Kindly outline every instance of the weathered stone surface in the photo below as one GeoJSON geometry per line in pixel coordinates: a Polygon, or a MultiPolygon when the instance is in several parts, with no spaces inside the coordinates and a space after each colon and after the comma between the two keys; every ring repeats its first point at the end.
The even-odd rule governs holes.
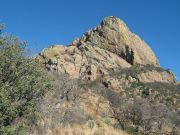
{"type": "Polygon", "coordinates": [[[170,73],[169,73],[166,71],[160,72],[154,71],[150,71],[148,72],[139,74],[138,76],[137,74],[137,78],[138,78],[140,82],[149,83],[157,82],[170,83],[176,83],[176,79],[174,75],[170,73]]]}
{"type": "Polygon", "coordinates": [[[40,55],[46,57],[44,58],[48,57],[52,57],[57,56],[60,54],[64,54],[65,53],[65,49],[66,47],[58,45],[53,45],[55,46],[52,46],[43,50],[40,54],[40,55]]]}
{"type": "MultiPolygon", "coordinates": [[[[104,19],[100,25],[84,34],[81,38],[79,38],[73,41],[70,46],[55,45],[45,49],[35,58],[39,59],[43,63],[48,70],[56,70],[57,72],[69,74],[72,78],[78,78],[80,77],[84,79],[91,80],[91,81],[96,80],[99,75],[104,75],[102,76],[108,75],[110,70],[129,68],[137,64],[146,65],[159,66],[158,60],[155,55],[147,44],[137,36],[135,34],[131,33],[129,29],[124,22],[119,19],[111,16],[104,19]]],[[[164,72],[154,71],[150,71],[137,74],[137,78],[140,82],[144,82],[149,83],[154,82],[175,83],[176,79],[173,74],[165,71],[164,72]]],[[[113,87],[118,83],[109,81],[106,82],[113,87]]],[[[134,78],[127,78],[128,82],[132,82],[134,78]]]]}
{"type": "Polygon", "coordinates": [[[124,68],[131,67],[131,65],[119,56],[108,51],[95,46],[89,46],[83,45],[79,47],[75,46],[70,46],[66,47],[62,46],[56,46],[48,48],[42,51],[36,58],[40,60],[40,61],[46,65],[44,66],[50,70],[56,70],[59,72],[61,72],[69,74],[72,78],[77,78],[83,75],[83,76],[87,75],[86,76],[85,78],[89,78],[89,80],[94,80],[96,79],[98,74],[108,74],[108,70],[110,69],[117,68],[124,68]]]}
{"type": "Polygon", "coordinates": [[[77,39],[72,42],[70,46],[62,46],[58,45],[52,46],[43,50],[37,57],[49,70],[56,70],[59,72],[68,73],[71,77],[76,78],[80,77],[85,76],[91,80],[96,79],[99,74],[104,75],[109,74],[108,70],[123,68],[128,68],[135,64],[144,64],[142,65],[150,64],[155,66],[159,66],[158,61],[154,54],[147,44],[137,36],[130,31],[124,22],[119,19],[111,16],[104,19],[100,25],[84,34],[82,37],[77,39]],[[87,74],[89,69],[88,66],[94,65],[97,69],[92,71],[91,76],[87,74]]]}
{"type": "Polygon", "coordinates": [[[124,22],[117,18],[112,16],[105,18],[101,23],[101,24],[94,29],[90,30],[86,33],[79,39],[75,40],[71,45],[76,45],[78,46],[84,43],[90,46],[94,45],[107,50],[116,54],[126,60],[128,63],[133,64],[142,64],[146,65],[147,64],[151,64],[156,66],[160,66],[159,65],[158,61],[155,55],[149,46],[135,34],[131,32],[124,22]]]}

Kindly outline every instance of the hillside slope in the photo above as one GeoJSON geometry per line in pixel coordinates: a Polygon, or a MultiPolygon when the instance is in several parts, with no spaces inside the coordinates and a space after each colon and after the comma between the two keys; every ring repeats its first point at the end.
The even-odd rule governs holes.
{"type": "Polygon", "coordinates": [[[65,134],[70,135],[113,135],[140,134],[147,135],[151,134],[156,135],[180,135],[180,86],[176,79],[175,75],[171,71],[161,68],[157,58],[149,46],[136,35],[131,32],[124,22],[117,18],[111,16],[104,19],[99,26],[87,32],[81,37],[77,39],[67,46],[55,45],[45,49],[40,53],[36,57],[44,66],[53,78],[53,90],[48,92],[39,104],[39,108],[37,112],[38,117],[32,126],[29,132],[33,134],[61,135],[65,134]]]}

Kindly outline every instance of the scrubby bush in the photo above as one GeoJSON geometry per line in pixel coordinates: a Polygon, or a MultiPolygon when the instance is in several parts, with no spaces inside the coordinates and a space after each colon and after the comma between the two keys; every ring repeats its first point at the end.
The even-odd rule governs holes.
{"type": "Polygon", "coordinates": [[[80,84],[80,80],[78,79],[73,79],[71,78],[66,74],[54,72],[52,72],[50,73],[53,79],[52,83],[54,91],[55,91],[55,94],[54,95],[56,99],[61,100],[72,101],[76,100],[79,96],[81,89],[80,84]]]}
{"type": "Polygon", "coordinates": [[[180,117],[178,110],[176,110],[178,105],[179,99],[177,95],[179,92],[179,85],[162,83],[157,82],[153,83],[144,83],[136,82],[132,83],[125,87],[125,91],[121,92],[113,90],[102,85],[101,86],[102,81],[97,79],[95,84],[94,82],[89,86],[95,94],[99,94],[108,100],[111,106],[112,112],[112,117],[118,121],[114,126],[119,128],[119,127],[131,134],[144,135],[149,135],[153,134],[160,135],[179,135],[180,129],[180,117]],[[166,100],[170,98],[175,99],[171,104],[166,100]]]}
{"type": "Polygon", "coordinates": [[[153,71],[162,72],[166,71],[170,73],[172,73],[168,70],[166,70],[160,67],[157,67],[153,65],[135,65],[129,68],[119,69],[117,69],[114,71],[109,72],[111,73],[111,76],[120,77],[123,75],[126,75],[127,77],[130,76],[134,78],[137,78],[137,75],[143,73],[145,73],[153,71]]]}

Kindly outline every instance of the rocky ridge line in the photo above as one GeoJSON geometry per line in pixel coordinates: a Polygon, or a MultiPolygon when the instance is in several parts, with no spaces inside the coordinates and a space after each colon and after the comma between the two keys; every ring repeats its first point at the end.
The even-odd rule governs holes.
{"type": "Polygon", "coordinates": [[[139,80],[143,82],[152,82],[157,81],[169,83],[176,82],[175,76],[171,73],[166,71],[160,72],[156,71],[159,67],[159,62],[155,55],[148,45],[142,40],[138,36],[131,32],[124,22],[119,19],[111,16],[104,19],[99,26],[85,33],[82,37],[75,40],[68,46],[59,45],[55,45],[45,49],[38,55],[35,57],[38,59],[44,64],[47,69],[52,71],[54,70],[60,73],[65,73],[69,74],[73,78],[80,78],[88,80],[95,80],[100,76],[105,76],[109,74],[109,71],[114,71],[135,66],[144,66],[148,65],[154,68],[156,70],[143,73],[138,75],[139,80]]]}

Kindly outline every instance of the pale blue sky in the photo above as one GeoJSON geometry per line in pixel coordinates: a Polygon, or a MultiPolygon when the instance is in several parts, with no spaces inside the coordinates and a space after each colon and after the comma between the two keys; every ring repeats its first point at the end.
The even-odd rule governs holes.
{"type": "Polygon", "coordinates": [[[108,16],[116,16],[122,19],[129,27],[133,32],[137,34],[149,44],[156,54],[162,66],[166,68],[170,68],[175,73],[180,81],[180,46],[179,42],[180,38],[180,0],[0,0],[0,23],[4,23],[6,26],[6,32],[10,33],[19,37],[22,39],[27,41],[29,45],[34,51],[36,53],[48,46],[54,44],[67,44],[77,37],[80,37],[83,33],[89,29],[94,27],[100,23],[102,19],[108,16]]]}

